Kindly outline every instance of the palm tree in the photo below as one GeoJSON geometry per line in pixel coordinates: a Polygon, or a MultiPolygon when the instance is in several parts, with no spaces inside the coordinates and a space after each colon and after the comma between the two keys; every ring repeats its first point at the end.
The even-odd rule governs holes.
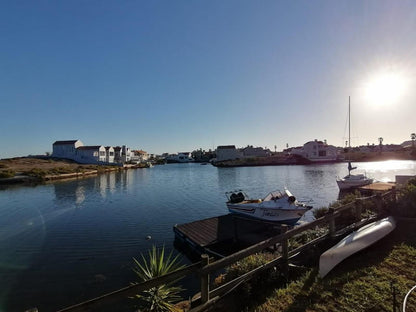
{"type": "MultiPolygon", "coordinates": [[[[133,270],[142,281],[146,281],[166,274],[177,270],[185,266],[180,264],[178,259],[179,255],[173,257],[172,251],[166,258],[165,255],[164,245],[159,251],[154,245],[148,253],[148,259],[141,253],[141,263],[133,257],[134,265],[133,270]]],[[[183,291],[182,287],[172,286],[176,281],[164,285],[157,286],[143,292],[143,294],[138,294],[133,298],[141,299],[140,308],[144,311],[160,312],[169,311],[181,311],[175,307],[174,302],[181,300],[179,293],[183,291]]]]}
{"type": "Polygon", "coordinates": [[[381,137],[378,138],[380,149],[380,154],[382,151],[382,146],[383,138],[381,137]]]}

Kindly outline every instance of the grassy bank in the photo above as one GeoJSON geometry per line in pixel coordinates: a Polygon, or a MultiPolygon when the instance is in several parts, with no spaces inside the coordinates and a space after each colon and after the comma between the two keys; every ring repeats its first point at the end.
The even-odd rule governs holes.
{"type": "Polygon", "coordinates": [[[10,178],[19,175],[27,176],[41,181],[46,179],[47,177],[63,175],[85,173],[93,171],[100,172],[111,170],[117,170],[120,168],[116,166],[103,166],[83,164],[79,164],[70,160],[49,158],[20,157],[18,158],[4,159],[0,160],[0,178],[10,178]]]}
{"type": "MultiPolygon", "coordinates": [[[[291,269],[288,283],[283,279],[279,269],[264,272],[260,278],[256,278],[245,284],[241,285],[239,290],[231,295],[223,301],[223,306],[216,311],[250,311],[263,312],[280,311],[284,312],[305,311],[319,311],[323,312],[338,311],[398,311],[401,304],[406,294],[416,283],[416,215],[416,179],[412,179],[405,187],[398,189],[394,200],[386,197],[383,207],[379,212],[385,215],[395,215],[397,225],[395,230],[377,243],[359,252],[343,261],[323,279],[318,276],[318,262],[320,254],[335,243],[320,247],[316,245],[310,256],[302,254],[302,267],[296,267],[291,269]]],[[[227,268],[224,276],[220,276],[215,280],[220,284],[233,278],[235,274],[240,275],[253,269],[261,263],[265,263],[264,256],[260,254],[251,256],[227,268]]],[[[416,311],[416,292],[408,298],[407,311],[416,311]]],[[[333,208],[337,205],[352,203],[358,194],[351,194],[338,203],[334,203],[333,208]]],[[[373,203],[371,201],[365,204],[361,201],[362,215],[371,212],[373,203]]],[[[342,215],[339,221],[348,219],[348,215],[342,215]]]]}
{"type": "MultiPolygon", "coordinates": [[[[396,308],[400,305],[409,289],[416,284],[416,236],[415,221],[411,222],[399,222],[396,230],[383,240],[346,260],[323,279],[319,278],[316,269],[309,270],[298,280],[290,283],[287,287],[273,290],[247,307],[246,311],[268,312],[275,311],[320,311],[324,312],[341,311],[393,311],[394,293],[396,300],[396,308]]],[[[408,297],[407,311],[416,311],[416,295],[408,297]]]]}

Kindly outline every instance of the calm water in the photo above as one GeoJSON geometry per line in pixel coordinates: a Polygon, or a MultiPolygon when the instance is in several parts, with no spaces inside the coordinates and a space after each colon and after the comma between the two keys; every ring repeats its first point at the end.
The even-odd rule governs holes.
{"type": "MultiPolygon", "coordinates": [[[[41,312],[52,311],[128,285],[136,279],[131,269],[133,257],[138,257],[141,252],[145,252],[154,244],[172,249],[174,237],[172,229],[173,225],[227,213],[224,192],[236,189],[244,189],[250,196],[262,198],[269,191],[286,187],[299,199],[307,201],[315,207],[325,206],[337,199],[339,193],[334,177],[347,175],[347,164],[262,167],[218,168],[196,164],[172,164],[153,168],[105,174],[91,178],[30,187],[15,186],[0,188],[0,311],[20,311],[32,307],[38,307],[41,312]],[[153,238],[146,241],[148,235],[153,238]]],[[[355,163],[359,168],[357,172],[364,172],[378,180],[393,181],[398,174],[416,174],[416,161],[388,161],[387,162],[355,163]]]]}

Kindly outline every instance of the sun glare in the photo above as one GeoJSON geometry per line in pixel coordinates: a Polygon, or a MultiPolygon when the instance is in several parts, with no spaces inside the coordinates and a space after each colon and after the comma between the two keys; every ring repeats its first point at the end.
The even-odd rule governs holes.
{"type": "Polygon", "coordinates": [[[367,83],[365,87],[365,99],[371,104],[377,106],[386,106],[396,104],[398,103],[405,93],[407,88],[408,82],[404,75],[399,73],[393,72],[384,72],[376,75],[371,79],[367,83]]]}

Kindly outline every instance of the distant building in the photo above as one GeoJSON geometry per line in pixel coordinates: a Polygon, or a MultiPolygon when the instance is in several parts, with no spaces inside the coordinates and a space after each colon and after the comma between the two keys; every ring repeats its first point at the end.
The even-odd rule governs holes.
{"type": "Polygon", "coordinates": [[[77,158],[76,160],[81,163],[105,163],[106,161],[106,148],[103,146],[81,146],[77,148],[77,158]]]}
{"type": "Polygon", "coordinates": [[[329,145],[325,142],[316,140],[310,141],[304,144],[303,147],[296,147],[291,150],[291,154],[294,155],[300,156],[312,162],[329,162],[338,160],[338,155],[336,146],[329,145]]]}
{"type": "Polygon", "coordinates": [[[149,159],[149,155],[146,151],[140,150],[132,150],[131,153],[131,161],[139,163],[141,162],[145,162],[149,159]]]}
{"type": "Polygon", "coordinates": [[[100,145],[90,146],[86,146],[79,140],[68,140],[66,141],[57,141],[53,143],[53,148],[52,157],[70,159],[80,163],[103,164],[122,164],[130,161],[131,155],[131,149],[125,146],[119,147],[104,146],[100,145]]]}
{"type": "Polygon", "coordinates": [[[270,154],[272,153],[268,150],[266,150],[261,147],[259,147],[247,146],[246,148],[242,148],[241,150],[243,154],[244,157],[264,157],[272,155],[270,154]]]}
{"type": "Polygon", "coordinates": [[[216,150],[216,157],[215,162],[230,160],[238,159],[243,157],[243,153],[240,150],[236,149],[235,145],[228,145],[224,146],[218,146],[216,150]]]}
{"type": "Polygon", "coordinates": [[[107,146],[105,147],[106,151],[106,162],[110,163],[114,163],[114,159],[115,155],[114,148],[110,146],[107,146]]]}
{"type": "Polygon", "coordinates": [[[76,158],[76,154],[77,148],[83,146],[83,143],[79,140],[68,140],[64,141],[57,141],[53,143],[53,148],[52,157],[63,158],[65,158],[75,160],[76,158]]]}
{"type": "Polygon", "coordinates": [[[168,155],[165,159],[167,163],[186,163],[194,161],[192,157],[190,152],[181,152],[177,154],[172,154],[168,155]]]}

